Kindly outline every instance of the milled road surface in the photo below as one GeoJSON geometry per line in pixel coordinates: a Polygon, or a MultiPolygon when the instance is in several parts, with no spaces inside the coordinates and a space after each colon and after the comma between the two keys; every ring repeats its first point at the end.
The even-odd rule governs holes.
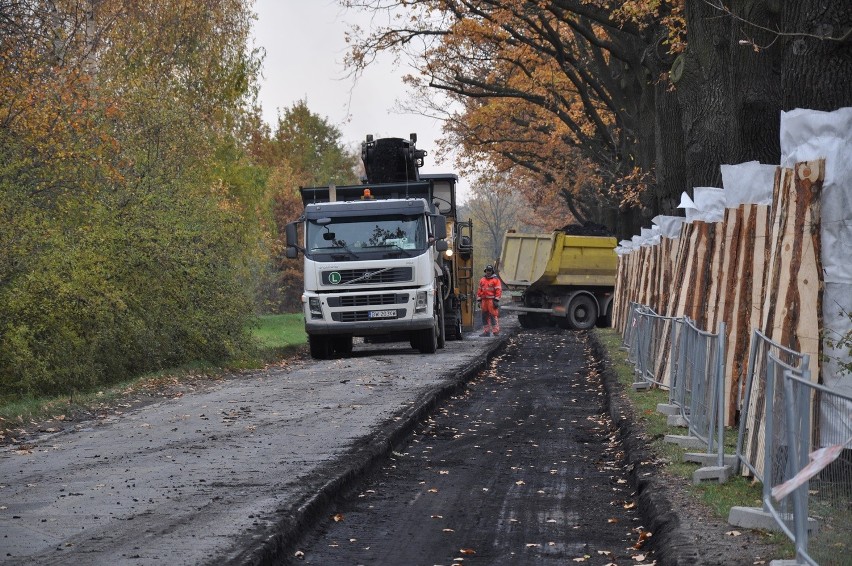
{"type": "Polygon", "coordinates": [[[328,510],[315,530],[298,543],[289,563],[320,565],[395,564],[417,565],[484,564],[492,565],[619,564],[651,563],[654,559],[645,549],[643,531],[616,432],[607,412],[607,399],[600,374],[593,364],[585,334],[554,329],[522,330],[470,385],[467,391],[446,401],[390,458],[328,510]]]}
{"type": "Polygon", "coordinates": [[[404,345],[357,345],[353,358],[304,363],[243,375],[194,392],[102,419],[78,423],[62,432],[0,449],[0,562],[7,564],[186,564],[261,563],[287,540],[281,540],[348,475],[386,452],[401,422],[413,422],[437,396],[446,395],[481,367],[500,339],[475,337],[452,343],[435,355],[422,355],[404,345]]]}

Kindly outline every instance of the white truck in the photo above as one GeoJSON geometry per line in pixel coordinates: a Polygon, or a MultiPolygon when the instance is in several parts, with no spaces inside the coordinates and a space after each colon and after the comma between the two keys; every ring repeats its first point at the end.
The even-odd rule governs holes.
{"type": "Polygon", "coordinates": [[[354,337],[392,337],[406,339],[421,353],[434,353],[443,346],[447,337],[461,339],[467,311],[472,325],[472,269],[461,268],[458,262],[471,261],[470,223],[454,223],[456,175],[433,175],[422,179],[417,171],[426,152],[415,148],[416,135],[409,139],[389,138],[374,140],[369,135],[361,150],[369,182],[361,185],[301,188],[305,208],[301,219],[286,226],[287,257],[294,258],[301,252],[304,259],[304,291],[302,297],[306,328],[312,357],[324,360],[335,355],[348,356],[352,350],[354,337]],[[444,210],[452,214],[449,222],[444,210]]]}

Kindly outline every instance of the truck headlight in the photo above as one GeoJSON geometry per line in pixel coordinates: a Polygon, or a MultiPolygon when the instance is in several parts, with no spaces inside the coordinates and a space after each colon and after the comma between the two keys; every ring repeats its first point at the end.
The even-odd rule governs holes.
{"type": "Polygon", "coordinates": [[[322,316],[322,310],[320,300],[318,297],[309,297],[309,309],[311,314],[314,315],[322,316]]]}
{"type": "Polygon", "coordinates": [[[423,312],[428,308],[427,291],[417,291],[415,299],[415,313],[423,312]]]}

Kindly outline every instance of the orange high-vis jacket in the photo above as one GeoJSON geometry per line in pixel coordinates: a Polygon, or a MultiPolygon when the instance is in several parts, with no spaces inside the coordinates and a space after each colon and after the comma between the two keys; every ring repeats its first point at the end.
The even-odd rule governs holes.
{"type": "Polygon", "coordinates": [[[495,275],[484,276],[480,279],[479,286],[477,293],[477,299],[500,299],[502,295],[502,287],[500,279],[495,275]]]}

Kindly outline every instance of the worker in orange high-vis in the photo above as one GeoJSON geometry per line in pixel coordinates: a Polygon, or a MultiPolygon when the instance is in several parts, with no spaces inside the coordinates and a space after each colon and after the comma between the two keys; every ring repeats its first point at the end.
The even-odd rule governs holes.
{"type": "Polygon", "coordinates": [[[487,265],[484,270],[484,276],[480,279],[477,297],[482,314],[483,328],[482,336],[498,335],[500,330],[499,325],[499,304],[502,294],[502,285],[500,279],[495,275],[493,265],[487,265]]]}

